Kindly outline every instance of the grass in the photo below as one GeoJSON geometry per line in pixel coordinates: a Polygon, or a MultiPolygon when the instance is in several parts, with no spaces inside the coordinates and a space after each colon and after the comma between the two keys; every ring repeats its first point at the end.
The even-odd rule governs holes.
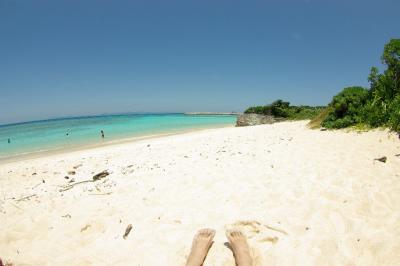
{"type": "Polygon", "coordinates": [[[332,108],[330,107],[326,107],[325,109],[320,112],[317,116],[308,123],[308,127],[312,129],[318,129],[322,127],[322,123],[324,120],[332,110],[332,108]]]}

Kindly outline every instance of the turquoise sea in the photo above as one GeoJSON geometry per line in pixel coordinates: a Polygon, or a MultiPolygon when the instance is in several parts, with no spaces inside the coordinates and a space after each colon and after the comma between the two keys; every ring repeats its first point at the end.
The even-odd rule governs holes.
{"type": "Polygon", "coordinates": [[[42,152],[48,152],[66,149],[74,149],[82,147],[106,144],[115,141],[138,137],[144,137],[154,135],[177,133],[183,132],[195,129],[212,128],[234,125],[236,119],[236,115],[196,115],[174,114],[123,114],[119,115],[109,115],[55,119],[14,124],[0,126],[0,160],[9,159],[15,157],[34,154],[42,152]],[[101,138],[101,130],[103,130],[105,137],[101,138]]]}

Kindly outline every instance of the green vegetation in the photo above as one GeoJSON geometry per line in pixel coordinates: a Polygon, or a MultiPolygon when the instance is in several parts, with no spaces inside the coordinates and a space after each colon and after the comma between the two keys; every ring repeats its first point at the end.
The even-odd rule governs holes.
{"type": "Polygon", "coordinates": [[[348,87],[338,94],[339,95],[334,96],[332,101],[330,104],[331,110],[326,116],[323,121],[323,126],[329,128],[342,128],[346,127],[362,122],[362,116],[360,106],[365,105],[368,97],[368,90],[364,88],[360,87],[348,87]]]}
{"type": "Polygon", "coordinates": [[[314,119],[310,124],[311,128],[319,125],[328,128],[342,128],[352,126],[365,127],[363,128],[386,126],[400,133],[400,39],[393,39],[385,45],[382,57],[382,62],[387,68],[381,75],[376,67],[372,67],[369,77],[370,88],[366,89],[361,87],[352,87],[346,88],[333,98],[327,109],[314,119]]]}
{"type": "Polygon", "coordinates": [[[328,115],[331,111],[332,113],[332,107],[329,106],[324,109],[308,123],[308,125],[311,129],[315,129],[320,128],[323,121],[328,115]]]}
{"type": "Polygon", "coordinates": [[[325,107],[298,106],[290,106],[290,103],[281,100],[277,100],[272,103],[268,105],[262,106],[257,106],[248,108],[244,113],[251,113],[267,115],[271,115],[277,118],[285,119],[290,120],[301,120],[312,119],[316,117],[325,107]]]}
{"type": "Polygon", "coordinates": [[[386,68],[381,74],[376,67],[372,67],[368,80],[370,84],[370,88],[365,88],[357,86],[344,88],[341,92],[334,97],[328,107],[294,106],[290,106],[291,103],[278,100],[268,105],[251,107],[246,110],[245,113],[253,113],[267,115],[271,115],[278,118],[293,120],[313,119],[308,125],[312,128],[318,128],[322,126],[327,128],[334,129],[349,127],[362,129],[366,129],[380,127],[388,127],[395,131],[400,132],[400,39],[392,39],[385,46],[381,59],[386,68]]]}

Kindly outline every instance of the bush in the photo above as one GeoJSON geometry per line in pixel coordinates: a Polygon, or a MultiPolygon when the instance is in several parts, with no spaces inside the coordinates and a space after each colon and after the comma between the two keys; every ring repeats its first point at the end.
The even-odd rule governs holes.
{"type": "Polygon", "coordinates": [[[361,119],[362,117],[362,122],[367,124],[371,126],[372,127],[377,127],[382,126],[386,124],[388,119],[388,114],[386,110],[377,104],[375,104],[370,100],[366,102],[366,104],[362,107],[362,114],[361,119]]]}
{"type": "Polygon", "coordinates": [[[244,111],[246,112],[243,112],[247,114],[250,113],[260,114],[267,115],[272,115],[271,110],[271,106],[254,106],[256,107],[251,107],[244,111]]]}
{"type": "Polygon", "coordinates": [[[253,113],[265,115],[271,115],[277,118],[285,118],[289,120],[301,120],[312,119],[318,115],[325,107],[317,106],[319,107],[303,106],[290,106],[290,103],[282,100],[277,100],[272,103],[268,105],[262,106],[257,106],[248,108],[244,113],[253,113]]]}
{"type": "Polygon", "coordinates": [[[360,87],[348,87],[334,97],[332,101],[329,106],[331,107],[331,111],[323,121],[322,126],[329,128],[342,128],[346,127],[362,122],[362,114],[363,108],[368,98],[368,90],[364,88],[360,87]]]}
{"type": "Polygon", "coordinates": [[[390,117],[389,118],[389,125],[391,128],[392,129],[398,132],[400,132],[400,95],[397,95],[395,99],[392,102],[389,108],[390,117]]]}
{"type": "Polygon", "coordinates": [[[285,102],[281,100],[276,100],[270,105],[271,107],[271,112],[274,117],[286,118],[289,117],[289,112],[290,114],[289,107],[290,103],[289,102],[285,102]]]}

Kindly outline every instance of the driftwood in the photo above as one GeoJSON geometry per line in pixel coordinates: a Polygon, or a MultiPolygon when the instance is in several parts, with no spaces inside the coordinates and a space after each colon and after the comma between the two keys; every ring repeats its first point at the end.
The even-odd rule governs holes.
{"type": "Polygon", "coordinates": [[[90,195],[109,195],[113,193],[111,192],[107,192],[105,193],[97,193],[87,194],[90,195]]]}
{"type": "Polygon", "coordinates": [[[106,169],[105,171],[103,171],[93,176],[93,181],[96,181],[101,179],[109,175],[109,173],[106,169]]]}
{"type": "Polygon", "coordinates": [[[105,170],[93,176],[94,177],[90,180],[86,180],[74,183],[67,186],[59,190],[59,192],[63,192],[73,188],[74,186],[79,185],[84,183],[88,183],[97,181],[109,175],[109,172],[106,170],[105,170]]]}
{"type": "Polygon", "coordinates": [[[31,188],[34,189],[43,184],[43,182],[39,183],[33,187],[31,188]]]}
{"type": "Polygon", "coordinates": [[[74,186],[85,183],[94,182],[93,180],[85,180],[83,181],[77,182],[69,185],[65,187],[64,188],[59,190],[59,192],[63,192],[73,188],[74,186]]]}
{"type": "Polygon", "coordinates": [[[32,197],[37,196],[37,194],[31,194],[33,195],[26,196],[16,200],[16,201],[20,201],[28,199],[32,197]]]}

